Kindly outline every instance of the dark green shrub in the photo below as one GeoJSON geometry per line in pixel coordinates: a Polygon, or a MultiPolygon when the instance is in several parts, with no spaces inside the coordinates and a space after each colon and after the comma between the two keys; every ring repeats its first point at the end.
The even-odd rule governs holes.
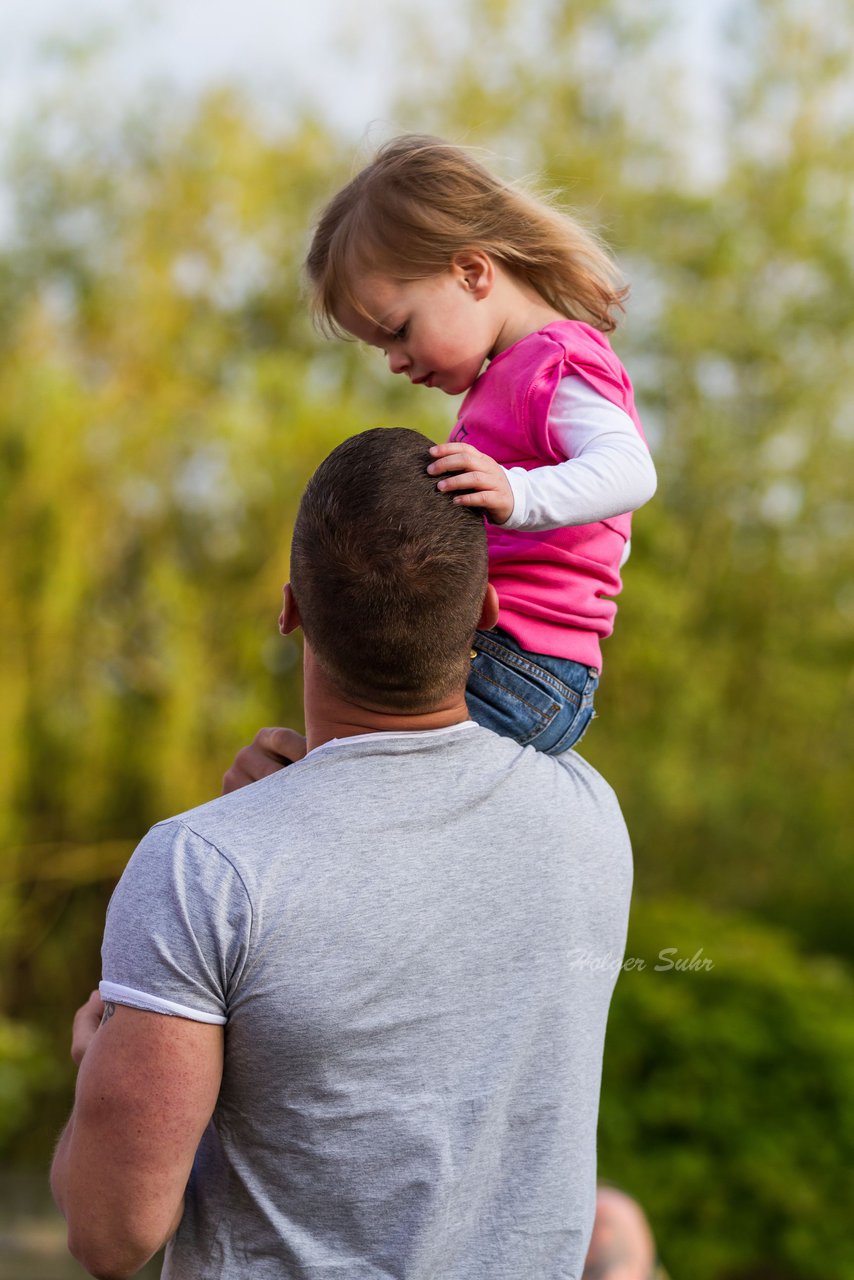
{"type": "Polygon", "coordinates": [[[664,1257],[674,1274],[699,1279],[850,1280],[854,1275],[850,1214],[854,1193],[854,981],[845,964],[800,953],[785,934],[749,921],[674,902],[635,903],[623,974],[619,978],[609,1024],[600,1121],[600,1175],[636,1195],[652,1218],[664,1257]]]}

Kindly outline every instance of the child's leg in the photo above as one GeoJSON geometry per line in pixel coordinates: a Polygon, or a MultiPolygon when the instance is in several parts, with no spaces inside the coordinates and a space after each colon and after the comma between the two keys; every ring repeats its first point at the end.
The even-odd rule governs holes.
{"type": "Polygon", "coordinates": [[[466,701],[472,718],[485,727],[549,754],[561,754],[579,741],[593,716],[593,697],[599,680],[596,669],[569,660],[527,653],[501,628],[476,632],[474,646],[475,652],[466,691],[466,701]]]}

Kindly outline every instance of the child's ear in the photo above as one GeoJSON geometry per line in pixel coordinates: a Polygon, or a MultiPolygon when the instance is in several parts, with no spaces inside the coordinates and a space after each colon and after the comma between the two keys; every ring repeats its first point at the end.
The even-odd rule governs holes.
{"type": "Polygon", "coordinates": [[[455,255],[452,261],[452,267],[463,287],[477,299],[487,297],[491,291],[495,280],[495,266],[490,256],[481,250],[465,250],[455,255]]]}

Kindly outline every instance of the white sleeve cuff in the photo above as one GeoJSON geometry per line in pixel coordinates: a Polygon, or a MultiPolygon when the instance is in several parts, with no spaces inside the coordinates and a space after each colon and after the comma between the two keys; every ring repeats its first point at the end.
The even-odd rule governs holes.
{"type": "Polygon", "coordinates": [[[521,466],[511,468],[503,468],[512,492],[514,505],[510,516],[500,527],[512,530],[524,528],[529,515],[529,489],[528,472],[521,466]]]}
{"type": "Polygon", "coordinates": [[[224,1025],[227,1021],[226,1016],[202,1011],[110,981],[100,981],[99,992],[104,1003],[114,1003],[169,1016],[174,1016],[209,1024],[224,1025]]]}

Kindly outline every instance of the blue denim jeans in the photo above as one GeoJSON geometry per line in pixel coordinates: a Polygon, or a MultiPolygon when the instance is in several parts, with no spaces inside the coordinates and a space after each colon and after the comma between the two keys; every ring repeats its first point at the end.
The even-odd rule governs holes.
{"type": "Polygon", "coordinates": [[[506,632],[497,627],[490,630],[476,632],[471,669],[466,691],[466,699],[471,718],[484,727],[548,754],[561,754],[580,740],[594,715],[593,698],[600,677],[597,669],[566,659],[528,653],[506,632]]]}

